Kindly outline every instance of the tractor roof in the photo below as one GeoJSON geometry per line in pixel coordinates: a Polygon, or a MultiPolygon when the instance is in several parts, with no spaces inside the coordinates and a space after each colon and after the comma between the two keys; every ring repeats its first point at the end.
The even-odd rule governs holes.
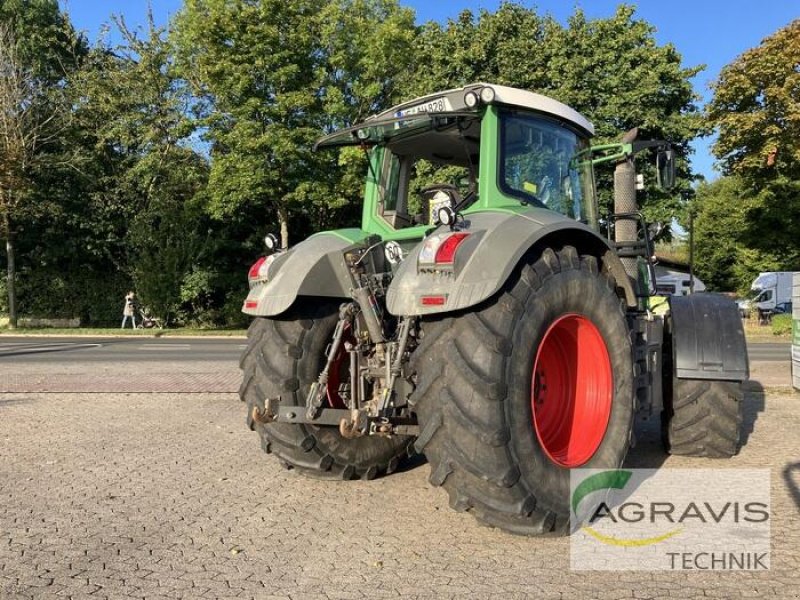
{"type": "Polygon", "coordinates": [[[434,93],[397,105],[367,119],[367,121],[401,117],[407,115],[429,112],[468,112],[478,107],[469,107],[465,101],[467,94],[473,91],[480,99],[483,88],[489,88],[494,92],[493,97],[488,103],[499,104],[542,112],[568,121],[589,135],[594,135],[594,126],[590,121],[578,112],[565,104],[546,96],[513,87],[484,83],[474,83],[461,87],[434,93]]]}
{"type": "Polygon", "coordinates": [[[370,130],[380,126],[397,130],[395,134],[403,130],[402,123],[408,130],[414,122],[422,123],[438,116],[445,118],[455,116],[463,117],[478,116],[482,104],[501,105],[533,111],[552,116],[568,123],[578,131],[587,136],[594,136],[594,127],[591,122],[578,112],[566,105],[549,97],[512,87],[482,83],[475,83],[463,87],[434,93],[400,104],[367,118],[363,121],[347,128],[336,131],[318,140],[313,149],[324,147],[362,144],[371,138],[370,130]]]}

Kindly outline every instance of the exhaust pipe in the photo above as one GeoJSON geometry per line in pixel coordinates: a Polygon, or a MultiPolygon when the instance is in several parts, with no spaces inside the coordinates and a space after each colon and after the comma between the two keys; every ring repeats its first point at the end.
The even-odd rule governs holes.
{"type": "MultiPolygon", "coordinates": [[[[638,213],[638,206],[636,198],[636,174],[632,155],[628,156],[616,164],[614,175],[614,213],[638,213]]],[[[638,238],[638,221],[631,219],[620,219],[615,222],[614,233],[615,242],[636,242],[638,238]]],[[[638,261],[636,257],[624,257],[620,259],[626,272],[634,281],[638,280],[638,261]]],[[[626,144],[631,143],[635,140],[638,134],[638,129],[634,128],[623,135],[621,142],[626,144]]]]}

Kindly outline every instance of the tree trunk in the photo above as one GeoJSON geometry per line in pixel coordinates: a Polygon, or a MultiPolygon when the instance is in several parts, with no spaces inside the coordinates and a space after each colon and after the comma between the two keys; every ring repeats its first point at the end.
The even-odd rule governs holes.
{"type": "Polygon", "coordinates": [[[278,215],[280,228],[281,244],[282,249],[288,248],[289,244],[288,214],[288,212],[284,206],[278,206],[278,215]]]}
{"type": "Polygon", "coordinates": [[[7,284],[8,302],[9,324],[9,329],[16,329],[17,325],[16,298],[15,283],[15,275],[16,271],[15,264],[15,248],[14,233],[8,231],[6,239],[7,265],[7,284]]]}

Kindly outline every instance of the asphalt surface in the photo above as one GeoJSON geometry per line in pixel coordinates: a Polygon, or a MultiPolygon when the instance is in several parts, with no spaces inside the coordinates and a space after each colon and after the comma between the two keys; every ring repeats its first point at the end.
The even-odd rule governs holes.
{"type": "Polygon", "coordinates": [[[221,361],[228,360],[237,361],[246,345],[245,338],[162,338],[140,337],[123,338],[99,337],[58,337],[4,336],[0,339],[0,364],[7,362],[47,362],[52,363],[75,362],[120,362],[125,363],[167,360],[196,361],[221,361]]]}
{"type": "Polygon", "coordinates": [[[748,355],[751,361],[790,361],[791,357],[791,343],[748,343],[748,355]]]}
{"type": "MultiPolygon", "coordinates": [[[[4,336],[0,339],[0,362],[63,362],[75,360],[90,362],[127,362],[178,359],[184,361],[212,361],[237,360],[247,344],[243,338],[160,338],[58,337],[4,336]]],[[[748,343],[748,354],[751,361],[789,361],[791,349],[790,343],[748,343]]]]}

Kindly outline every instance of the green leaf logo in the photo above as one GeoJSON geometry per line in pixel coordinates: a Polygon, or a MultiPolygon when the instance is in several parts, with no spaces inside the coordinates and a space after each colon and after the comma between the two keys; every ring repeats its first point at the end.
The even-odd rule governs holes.
{"type": "Polygon", "coordinates": [[[624,489],[632,475],[632,472],[624,470],[610,470],[595,474],[587,478],[580,483],[573,492],[572,501],[572,507],[573,513],[577,514],[577,508],[584,497],[594,492],[606,489],[624,489]]]}

